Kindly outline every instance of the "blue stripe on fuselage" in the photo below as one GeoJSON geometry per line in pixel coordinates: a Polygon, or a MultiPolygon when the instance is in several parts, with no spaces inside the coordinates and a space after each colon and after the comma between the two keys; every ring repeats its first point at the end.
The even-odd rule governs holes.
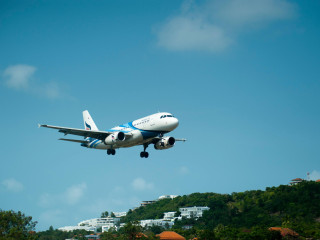
{"type": "Polygon", "coordinates": [[[100,140],[98,139],[95,140],[89,144],[90,148],[93,148],[95,143],[96,143],[100,140]]]}
{"type": "MultiPolygon", "coordinates": [[[[133,130],[137,130],[140,131],[143,138],[143,139],[147,139],[151,138],[156,137],[161,133],[166,133],[168,132],[160,131],[156,131],[144,130],[137,128],[133,126],[133,122],[131,122],[117,126],[119,127],[131,129],[131,130],[122,130],[110,129],[106,131],[111,132],[117,132],[122,131],[120,132],[128,133],[132,131],[133,130]]],[[[91,148],[96,148],[98,144],[102,142],[98,139],[92,138],[90,137],[86,139],[90,141],[87,146],[91,148]]]]}

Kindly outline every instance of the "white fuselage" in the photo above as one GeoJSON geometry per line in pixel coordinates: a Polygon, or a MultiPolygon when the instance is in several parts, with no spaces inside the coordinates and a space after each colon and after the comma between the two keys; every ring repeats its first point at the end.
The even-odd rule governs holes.
{"type": "Polygon", "coordinates": [[[90,148],[101,149],[113,149],[125,147],[131,147],[137,145],[141,145],[150,142],[150,140],[160,135],[170,132],[176,128],[179,123],[178,119],[171,114],[166,112],[160,112],[125,124],[119,125],[107,131],[112,132],[122,132],[126,134],[126,138],[122,141],[116,141],[111,144],[107,144],[101,140],[92,138],[88,138],[89,142],[81,146],[90,148]]]}

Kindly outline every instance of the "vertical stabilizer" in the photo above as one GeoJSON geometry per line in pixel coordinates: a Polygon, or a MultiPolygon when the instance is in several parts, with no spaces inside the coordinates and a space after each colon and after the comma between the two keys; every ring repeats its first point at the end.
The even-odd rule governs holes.
{"type": "Polygon", "coordinates": [[[88,111],[86,110],[84,111],[83,112],[84,128],[87,130],[98,130],[98,129],[90,115],[88,111]]]}

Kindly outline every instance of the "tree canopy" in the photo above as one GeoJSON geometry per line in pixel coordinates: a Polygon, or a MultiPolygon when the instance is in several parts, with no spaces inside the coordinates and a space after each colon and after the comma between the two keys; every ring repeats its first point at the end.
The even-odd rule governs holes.
{"type": "Polygon", "coordinates": [[[9,211],[5,211],[0,209],[0,239],[22,239],[20,240],[29,239],[36,239],[34,230],[37,223],[38,222],[32,221],[32,216],[26,216],[22,213],[20,211],[16,212],[15,212],[11,210],[9,211]]]}

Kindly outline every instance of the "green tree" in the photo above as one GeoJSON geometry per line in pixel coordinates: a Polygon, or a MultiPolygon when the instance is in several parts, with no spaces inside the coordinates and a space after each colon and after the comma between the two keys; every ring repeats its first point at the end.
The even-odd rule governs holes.
{"type": "Polygon", "coordinates": [[[108,232],[105,232],[100,235],[100,239],[103,240],[113,240],[118,239],[116,235],[110,231],[106,231],[108,232]]]}
{"type": "Polygon", "coordinates": [[[111,213],[111,217],[116,217],[114,213],[112,211],[111,213]]]}
{"type": "Polygon", "coordinates": [[[36,239],[35,233],[34,230],[37,223],[38,222],[32,221],[32,216],[26,216],[22,213],[20,211],[16,212],[12,211],[13,210],[8,211],[4,211],[0,209],[0,239],[22,239],[20,240],[29,239],[36,239]]]}
{"type": "Polygon", "coordinates": [[[124,225],[123,230],[126,235],[128,239],[133,240],[137,239],[138,238],[138,234],[142,232],[142,228],[141,227],[136,221],[136,223],[132,223],[130,222],[124,225]]]}
{"type": "Polygon", "coordinates": [[[202,240],[214,240],[218,239],[218,237],[217,239],[213,230],[204,229],[206,230],[201,231],[199,234],[199,239],[202,240]]]}
{"type": "Polygon", "coordinates": [[[103,212],[101,214],[101,218],[107,218],[109,215],[108,211],[103,212]]]}

